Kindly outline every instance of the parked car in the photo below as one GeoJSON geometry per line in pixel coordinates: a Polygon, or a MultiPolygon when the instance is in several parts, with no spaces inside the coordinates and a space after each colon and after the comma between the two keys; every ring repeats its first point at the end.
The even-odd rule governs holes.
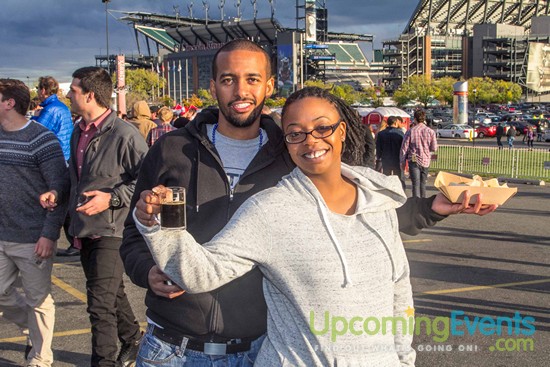
{"type": "Polygon", "coordinates": [[[483,124],[478,124],[480,125],[476,125],[477,135],[477,137],[481,138],[488,137],[494,137],[496,134],[496,127],[495,125],[483,124]]]}
{"type": "Polygon", "coordinates": [[[439,116],[435,115],[431,113],[426,113],[426,121],[429,127],[430,126],[438,126],[438,124],[443,122],[443,119],[439,116]]]}
{"type": "Polygon", "coordinates": [[[550,142],[550,130],[546,130],[543,135],[542,140],[546,142],[550,142]]]}
{"type": "Polygon", "coordinates": [[[437,124],[437,128],[440,129],[444,127],[452,124],[453,122],[452,123],[452,118],[450,119],[441,121],[441,122],[437,124]]]}
{"type": "Polygon", "coordinates": [[[468,125],[451,124],[437,130],[437,137],[456,138],[468,138],[472,135],[473,137],[477,137],[477,133],[474,128],[468,125]]]}
{"type": "Polygon", "coordinates": [[[516,120],[518,121],[513,121],[507,122],[507,124],[512,125],[516,128],[517,135],[519,135],[526,134],[529,126],[534,126],[523,120],[516,120]]]}

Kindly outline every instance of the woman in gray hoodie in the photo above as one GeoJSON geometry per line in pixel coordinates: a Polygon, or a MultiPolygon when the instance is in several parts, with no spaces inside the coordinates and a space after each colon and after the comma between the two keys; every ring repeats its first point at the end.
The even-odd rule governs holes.
{"type": "MultiPolygon", "coordinates": [[[[345,140],[355,138],[349,127],[359,121],[348,121],[356,116],[343,101],[318,88],[305,88],[293,94],[287,101],[282,114],[282,123],[288,150],[297,168],[272,188],[253,196],[240,208],[222,231],[209,242],[201,247],[187,231],[162,231],[158,225],[149,226],[134,212],[136,222],[161,270],[186,291],[195,293],[206,292],[217,288],[258,266],[264,274],[264,293],[268,308],[268,332],[255,363],[260,366],[414,366],[415,353],[411,346],[414,323],[412,295],[408,263],[400,237],[395,209],[403,204],[406,198],[397,177],[384,175],[368,168],[347,166],[340,161],[345,140]]],[[[152,209],[158,214],[159,206],[155,204],[152,209]]],[[[153,196],[145,202],[158,202],[153,196]]],[[[162,194],[162,187],[157,187],[155,192],[162,194]]]]}

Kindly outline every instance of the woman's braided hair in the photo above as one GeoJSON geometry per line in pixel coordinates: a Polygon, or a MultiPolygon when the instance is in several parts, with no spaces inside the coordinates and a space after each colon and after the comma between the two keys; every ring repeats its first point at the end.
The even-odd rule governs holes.
{"type": "Polygon", "coordinates": [[[299,100],[310,97],[324,99],[333,105],[338,112],[340,117],[347,124],[346,137],[342,151],[342,162],[351,165],[364,165],[365,145],[365,136],[368,132],[366,126],[362,124],[360,115],[344,101],[340,98],[330,93],[328,90],[317,87],[306,87],[295,92],[289,96],[282,110],[282,117],[283,119],[288,108],[291,104],[299,100]]]}

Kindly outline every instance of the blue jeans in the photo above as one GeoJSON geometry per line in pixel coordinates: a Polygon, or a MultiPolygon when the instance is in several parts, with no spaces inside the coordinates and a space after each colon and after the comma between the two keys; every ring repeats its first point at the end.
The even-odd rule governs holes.
{"type": "Polygon", "coordinates": [[[428,167],[419,166],[416,162],[408,161],[410,177],[412,182],[412,197],[426,198],[426,186],[428,174],[428,167]]]}
{"type": "Polygon", "coordinates": [[[152,333],[153,327],[149,325],[140,345],[136,362],[136,367],[223,367],[252,367],[265,337],[263,336],[253,341],[249,351],[223,355],[208,355],[201,352],[187,349],[183,351],[179,346],[164,342],[156,337],[152,333]]]}

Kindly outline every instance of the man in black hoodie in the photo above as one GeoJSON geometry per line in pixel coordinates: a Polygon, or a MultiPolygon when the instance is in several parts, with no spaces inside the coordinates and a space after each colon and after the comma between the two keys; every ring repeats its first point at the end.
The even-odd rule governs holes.
{"type": "MultiPolygon", "coordinates": [[[[245,40],[234,40],[222,47],[214,58],[212,68],[211,93],[218,100],[219,110],[205,109],[183,128],[164,135],[152,146],[143,162],[131,206],[132,212],[141,192],[160,184],[167,186],[184,186],[187,190],[187,229],[200,244],[206,242],[222,229],[242,203],[256,193],[273,186],[295,167],[284,145],[282,131],[269,117],[261,114],[264,101],[273,93],[274,83],[269,55],[255,43],[245,40]]],[[[137,366],[204,366],[209,365],[252,366],[267,329],[267,310],[262,291],[262,274],[256,269],[224,286],[211,292],[200,294],[189,294],[169,282],[168,276],[159,271],[131,215],[127,218],[121,253],[127,274],[135,284],[148,289],[146,298],[148,325],[137,359],[137,366]]],[[[465,209],[461,204],[450,205],[442,196],[421,200],[410,200],[401,211],[400,219],[401,230],[413,234],[450,214],[465,209]]],[[[480,204],[466,210],[483,214],[495,208],[480,210],[480,204]]]]}

